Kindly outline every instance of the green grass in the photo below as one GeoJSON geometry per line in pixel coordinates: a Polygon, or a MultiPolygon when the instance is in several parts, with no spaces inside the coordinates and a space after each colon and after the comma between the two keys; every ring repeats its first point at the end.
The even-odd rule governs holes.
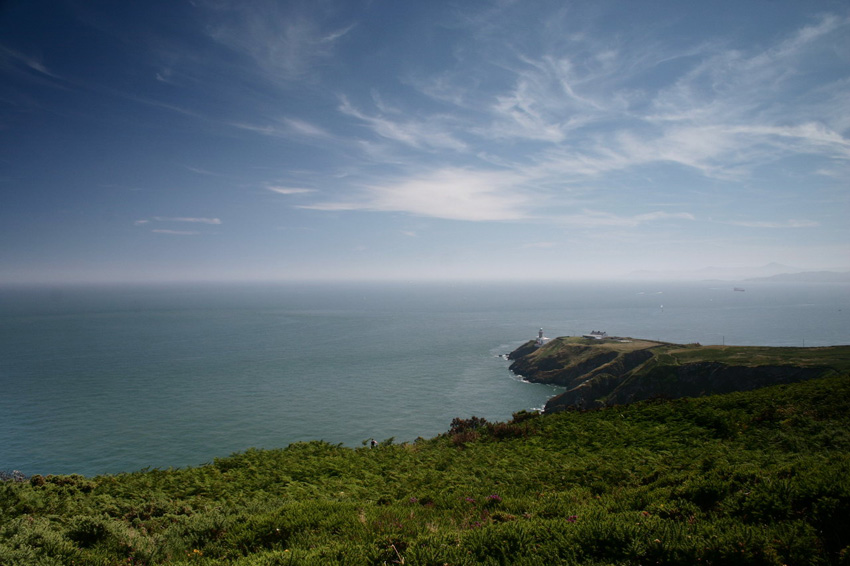
{"type": "Polygon", "coordinates": [[[562,337],[551,340],[546,346],[532,351],[530,358],[538,362],[548,359],[555,360],[563,367],[607,351],[615,352],[620,354],[642,349],[651,348],[656,358],[660,358],[665,363],[676,365],[698,362],[717,362],[732,366],[789,365],[804,367],[828,367],[840,372],[850,372],[850,346],[811,347],[807,348],[793,347],[721,346],[717,345],[703,346],[696,344],[681,345],[633,338],[596,340],[579,337],[562,337]],[[584,347],[578,352],[575,347],[584,347]]]}
{"type": "Polygon", "coordinates": [[[713,361],[733,365],[751,366],[764,365],[792,365],[802,367],[827,367],[843,372],[850,371],[850,346],[840,346],[803,348],[787,347],[753,347],[731,346],[707,346],[696,348],[670,348],[666,351],[677,358],[679,363],[687,363],[693,361],[713,361]]]}
{"type": "Polygon", "coordinates": [[[446,435],[409,444],[352,449],[320,442],[300,443],[278,450],[250,450],[194,468],[144,471],[113,476],[36,476],[23,482],[0,482],[0,565],[236,564],[247,565],[302,564],[616,564],[815,565],[850,564],[850,378],[846,375],[722,396],[649,402],[583,413],[571,412],[549,415],[517,414],[510,423],[487,423],[479,419],[455,420],[446,435]]]}
{"type": "Polygon", "coordinates": [[[683,346],[647,340],[628,338],[618,339],[610,338],[603,340],[589,339],[578,336],[573,337],[559,337],[553,339],[543,347],[537,350],[535,355],[541,358],[550,357],[559,357],[572,354],[571,347],[580,346],[586,346],[595,349],[603,349],[624,353],[644,348],[662,346],[675,346],[682,349],[683,346]]]}

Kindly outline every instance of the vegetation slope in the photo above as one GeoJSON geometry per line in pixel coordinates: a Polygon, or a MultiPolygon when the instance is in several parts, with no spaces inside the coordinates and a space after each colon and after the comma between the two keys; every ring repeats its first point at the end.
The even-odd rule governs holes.
{"type": "Polygon", "coordinates": [[[0,565],[236,564],[241,566],[287,564],[535,564],[607,564],[823,565],[850,564],[850,376],[845,374],[768,388],[694,399],[657,400],[585,412],[564,412],[547,415],[518,413],[510,423],[489,423],[477,418],[455,420],[446,434],[407,445],[383,441],[377,448],[347,448],[321,442],[299,443],[280,450],[250,450],[194,468],[144,471],[112,476],[14,476],[0,483],[0,565]]]}

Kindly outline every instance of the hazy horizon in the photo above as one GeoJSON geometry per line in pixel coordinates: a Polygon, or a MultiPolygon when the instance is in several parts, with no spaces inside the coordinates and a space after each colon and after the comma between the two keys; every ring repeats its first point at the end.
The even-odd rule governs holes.
{"type": "MultiPolygon", "coordinates": [[[[157,278],[146,279],[138,277],[131,279],[72,279],[50,280],[12,280],[0,281],[0,288],[49,288],[67,286],[141,286],[240,285],[254,285],[359,284],[479,284],[484,285],[580,283],[640,284],[665,283],[745,283],[749,281],[770,280],[774,275],[815,274],[827,273],[842,276],[846,279],[824,281],[828,283],[850,283],[850,271],[830,269],[818,270],[796,270],[770,272],[766,274],[758,269],[742,268],[728,269],[707,267],[701,270],[683,272],[671,271],[657,271],[635,272],[619,276],[599,277],[517,277],[513,278],[453,277],[397,277],[391,278],[365,277],[315,277],[258,279],[232,278],[217,278],[199,279],[190,277],[169,279],[157,278]]],[[[819,283],[817,279],[800,281],[804,283],[819,283]]]]}
{"type": "Polygon", "coordinates": [[[622,280],[648,277],[693,279],[709,267],[732,280],[758,276],[774,263],[799,271],[850,271],[850,88],[850,8],[838,0],[710,3],[591,1],[401,3],[384,0],[301,2],[206,0],[149,2],[142,4],[34,0],[0,4],[0,284],[197,282],[622,280]]]}

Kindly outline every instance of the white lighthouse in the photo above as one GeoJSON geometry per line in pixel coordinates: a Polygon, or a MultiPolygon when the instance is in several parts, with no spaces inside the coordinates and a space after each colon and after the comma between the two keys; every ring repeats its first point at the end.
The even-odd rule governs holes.
{"type": "Polygon", "coordinates": [[[544,336],[543,328],[539,328],[538,336],[536,342],[536,347],[540,347],[547,343],[550,339],[544,336]]]}

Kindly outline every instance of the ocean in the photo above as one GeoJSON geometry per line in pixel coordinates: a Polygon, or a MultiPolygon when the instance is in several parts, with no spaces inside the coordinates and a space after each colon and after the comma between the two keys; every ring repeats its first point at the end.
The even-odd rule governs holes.
{"type": "Polygon", "coordinates": [[[369,439],[408,441],[445,432],[453,418],[477,416],[496,421],[509,419],[514,412],[542,407],[560,388],[523,382],[509,372],[504,355],[543,330],[549,338],[601,330],[610,334],[685,343],[785,346],[818,346],[850,343],[850,285],[746,283],[742,292],[723,282],[679,283],[327,283],[0,287],[0,470],[19,470],[26,474],[112,474],[142,469],[194,466],[253,447],[278,448],[297,441],[320,440],[356,447],[369,439]]]}

